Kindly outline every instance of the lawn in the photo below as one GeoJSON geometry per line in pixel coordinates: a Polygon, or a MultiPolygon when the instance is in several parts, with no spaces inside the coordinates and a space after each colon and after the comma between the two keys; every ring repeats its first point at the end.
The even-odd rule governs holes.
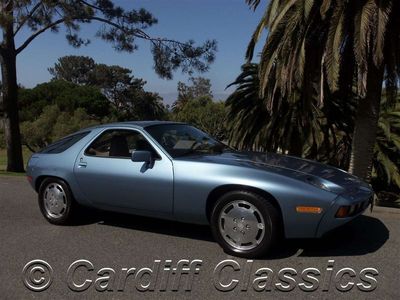
{"type": "MultiPolygon", "coordinates": [[[[0,175],[24,175],[24,173],[20,173],[6,172],[7,158],[6,149],[0,149],[0,175]]],[[[24,164],[26,165],[27,162],[32,153],[25,147],[23,147],[23,152],[24,164]]]]}

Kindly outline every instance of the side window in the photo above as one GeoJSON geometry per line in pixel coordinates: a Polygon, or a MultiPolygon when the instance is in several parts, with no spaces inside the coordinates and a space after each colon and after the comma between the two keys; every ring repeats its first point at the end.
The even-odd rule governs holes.
{"type": "Polygon", "coordinates": [[[73,145],[79,141],[89,133],[91,131],[84,131],[86,132],[82,132],[71,135],[63,138],[51,144],[45,148],[40,151],[40,153],[49,154],[56,154],[61,153],[66,150],[73,146],[73,145]]]}
{"type": "Polygon", "coordinates": [[[142,150],[146,150],[152,152],[154,157],[158,160],[160,158],[158,154],[142,134],[136,131],[132,130],[108,130],[103,132],[99,137],[95,139],[85,151],[86,155],[102,157],[130,158],[133,151],[142,150]]]}

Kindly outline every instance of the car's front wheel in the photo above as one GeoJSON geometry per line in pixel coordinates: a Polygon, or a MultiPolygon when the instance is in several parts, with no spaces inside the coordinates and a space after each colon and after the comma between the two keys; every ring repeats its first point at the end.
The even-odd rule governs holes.
{"type": "Polygon", "coordinates": [[[68,223],[72,220],[72,215],[76,209],[76,205],[69,187],[64,181],[56,178],[47,178],[41,183],[38,197],[40,210],[43,215],[50,223],[58,225],[63,225],[68,223]]]}
{"type": "Polygon", "coordinates": [[[268,251],[275,243],[277,239],[279,222],[279,212],[271,202],[264,198],[254,193],[246,191],[234,191],[224,194],[216,203],[211,214],[211,226],[214,237],[222,247],[226,253],[237,256],[249,258],[255,258],[265,255],[268,251]]]}

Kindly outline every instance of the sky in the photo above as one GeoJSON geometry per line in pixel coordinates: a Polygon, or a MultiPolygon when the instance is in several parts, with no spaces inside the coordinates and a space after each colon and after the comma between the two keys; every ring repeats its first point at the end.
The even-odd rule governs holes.
{"type": "MultiPolygon", "coordinates": [[[[152,26],[147,32],[152,36],[168,38],[183,41],[194,39],[197,43],[201,43],[208,39],[216,39],[218,43],[218,50],[215,61],[207,73],[195,73],[194,76],[202,76],[211,79],[214,98],[223,100],[233,91],[233,87],[226,90],[226,86],[233,81],[240,72],[240,67],[244,62],[245,51],[249,40],[264,11],[265,3],[254,12],[245,4],[245,0],[136,0],[132,1],[121,0],[114,2],[128,9],[143,7],[152,13],[158,20],[158,24],[152,26]]],[[[47,69],[55,64],[58,58],[67,55],[79,55],[90,56],[98,63],[121,66],[132,70],[135,77],[142,78],[147,81],[145,89],[150,91],[159,93],[168,105],[176,99],[177,94],[176,90],[178,81],[188,82],[189,75],[182,74],[180,70],[176,71],[172,80],[161,79],[155,72],[149,43],[145,41],[140,41],[138,50],[133,53],[116,52],[111,45],[94,37],[100,23],[91,24],[82,26],[81,37],[91,38],[91,43],[78,49],[73,48],[68,44],[62,30],[58,34],[46,32],[33,41],[17,58],[18,81],[22,85],[29,88],[50,80],[51,77],[47,69]]],[[[29,31],[21,31],[17,38],[17,47],[28,35],[29,31]]],[[[262,45],[258,45],[257,52],[258,52],[262,45]]]]}

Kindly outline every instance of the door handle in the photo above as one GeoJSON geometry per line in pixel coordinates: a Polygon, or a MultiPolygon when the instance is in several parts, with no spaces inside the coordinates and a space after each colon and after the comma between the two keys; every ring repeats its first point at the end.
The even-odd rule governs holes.
{"type": "Polygon", "coordinates": [[[87,162],[85,162],[84,163],[83,158],[80,158],[80,162],[78,164],[78,168],[86,168],[87,166],[87,162]]]}
{"type": "Polygon", "coordinates": [[[86,168],[87,167],[87,163],[85,162],[81,162],[78,164],[78,168],[86,168]]]}

